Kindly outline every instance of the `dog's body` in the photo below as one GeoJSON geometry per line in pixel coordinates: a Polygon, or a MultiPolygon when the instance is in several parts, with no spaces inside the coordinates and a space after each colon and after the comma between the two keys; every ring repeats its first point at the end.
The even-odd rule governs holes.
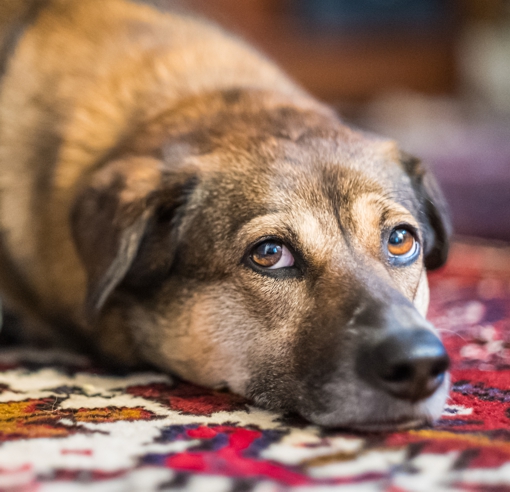
{"type": "Polygon", "coordinates": [[[264,57],[214,26],[126,0],[34,0],[19,8],[17,0],[1,0],[3,76],[0,82],[0,285],[6,304],[38,326],[59,327],[58,336],[82,334],[108,356],[125,363],[148,361],[200,384],[229,388],[270,407],[296,411],[318,423],[359,427],[406,425],[431,419],[440,413],[446,393],[446,380],[421,397],[395,397],[395,390],[381,389],[359,370],[361,352],[394,331],[434,330],[423,320],[429,299],[425,268],[442,265],[446,254],[448,225],[439,191],[417,161],[402,155],[393,142],[364,135],[343,125],[332,111],[301,90],[264,57]],[[421,245],[420,257],[410,265],[388,264],[381,249],[390,231],[405,223],[421,245]],[[253,247],[269,238],[293,258],[292,265],[272,271],[253,262],[253,247]]]}

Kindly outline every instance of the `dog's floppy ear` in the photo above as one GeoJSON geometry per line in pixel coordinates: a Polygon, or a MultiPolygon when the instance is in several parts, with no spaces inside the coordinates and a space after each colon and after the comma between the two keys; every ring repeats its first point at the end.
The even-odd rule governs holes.
{"type": "Polygon", "coordinates": [[[447,258],[452,227],[448,207],[445,199],[437,182],[433,176],[426,168],[419,159],[403,152],[401,158],[402,165],[411,179],[415,193],[420,203],[420,219],[424,232],[424,247],[425,265],[428,270],[432,270],[438,268],[444,264],[447,258]]]}
{"type": "MultiPolygon", "coordinates": [[[[167,236],[171,234],[171,213],[183,203],[183,195],[189,192],[190,184],[196,181],[196,174],[194,170],[165,171],[161,161],[148,157],[130,157],[125,159],[114,161],[94,173],[87,186],[82,189],[77,198],[72,211],[71,220],[73,234],[78,253],[82,261],[88,277],[88,287],[86,303],[86,316],[96,315],[115,288],[121,283],[134,263],[144,237],[153,229],[159,213],[163,213],[166,222],[167,236]]],[[[175,247],[169,246],[166,250],[166,263],[170,264],[175,247]]]]}

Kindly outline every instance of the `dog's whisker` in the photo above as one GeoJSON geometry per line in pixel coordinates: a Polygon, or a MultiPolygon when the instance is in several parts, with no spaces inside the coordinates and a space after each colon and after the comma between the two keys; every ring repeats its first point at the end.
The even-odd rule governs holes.
{"type": "Polygon", "coordinates": [[[465,341],[468,341],[468,339],[463,336],[459,333],[457,331],[445,328],[436,328],[437,332],[440,333],[450,333],[460,338],[465,341]]]}

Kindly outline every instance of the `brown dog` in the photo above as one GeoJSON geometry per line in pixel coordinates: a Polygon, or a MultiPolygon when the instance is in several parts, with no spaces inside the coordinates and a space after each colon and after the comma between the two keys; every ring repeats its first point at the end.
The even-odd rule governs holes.
{"type": "Polygon", "coordinates": [[[0,0],[0,17],[3,22],[0,99],[0,281],[4,301],[41,330],[46,325],[59,338],[83,336],[112,359],[127,363],[147,361],[199,384],[228,388],[270,408],[294,411],[321,425],[374,429],[402,427],[431,421],[441,413],[447,392],[447,356],[431,325],[424,318],[428,302],[427,270],[440,266],[446,259],[449,227],[444,202],[434,180],[415,159],[400,152],[394,142],[362,134],[344,125],[333,112],[300,89],[264,57],[214,26],[127,0],[0,0]]]}

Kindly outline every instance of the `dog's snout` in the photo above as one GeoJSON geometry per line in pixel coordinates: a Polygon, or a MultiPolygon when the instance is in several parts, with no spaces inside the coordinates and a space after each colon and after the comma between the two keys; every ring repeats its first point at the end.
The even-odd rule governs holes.
{"type": "Polygon", "coordinates": [[[388,335],[381,341],[369,349],[363,365],[368,364],[363,372],[370,384],[398,398],[414,402],[422,400],[433,394],[443,381],[449,365],[449,359],[443,344],[433,333],[426,329],[417,329],[415,330],[399,330],[388,335]]]}

